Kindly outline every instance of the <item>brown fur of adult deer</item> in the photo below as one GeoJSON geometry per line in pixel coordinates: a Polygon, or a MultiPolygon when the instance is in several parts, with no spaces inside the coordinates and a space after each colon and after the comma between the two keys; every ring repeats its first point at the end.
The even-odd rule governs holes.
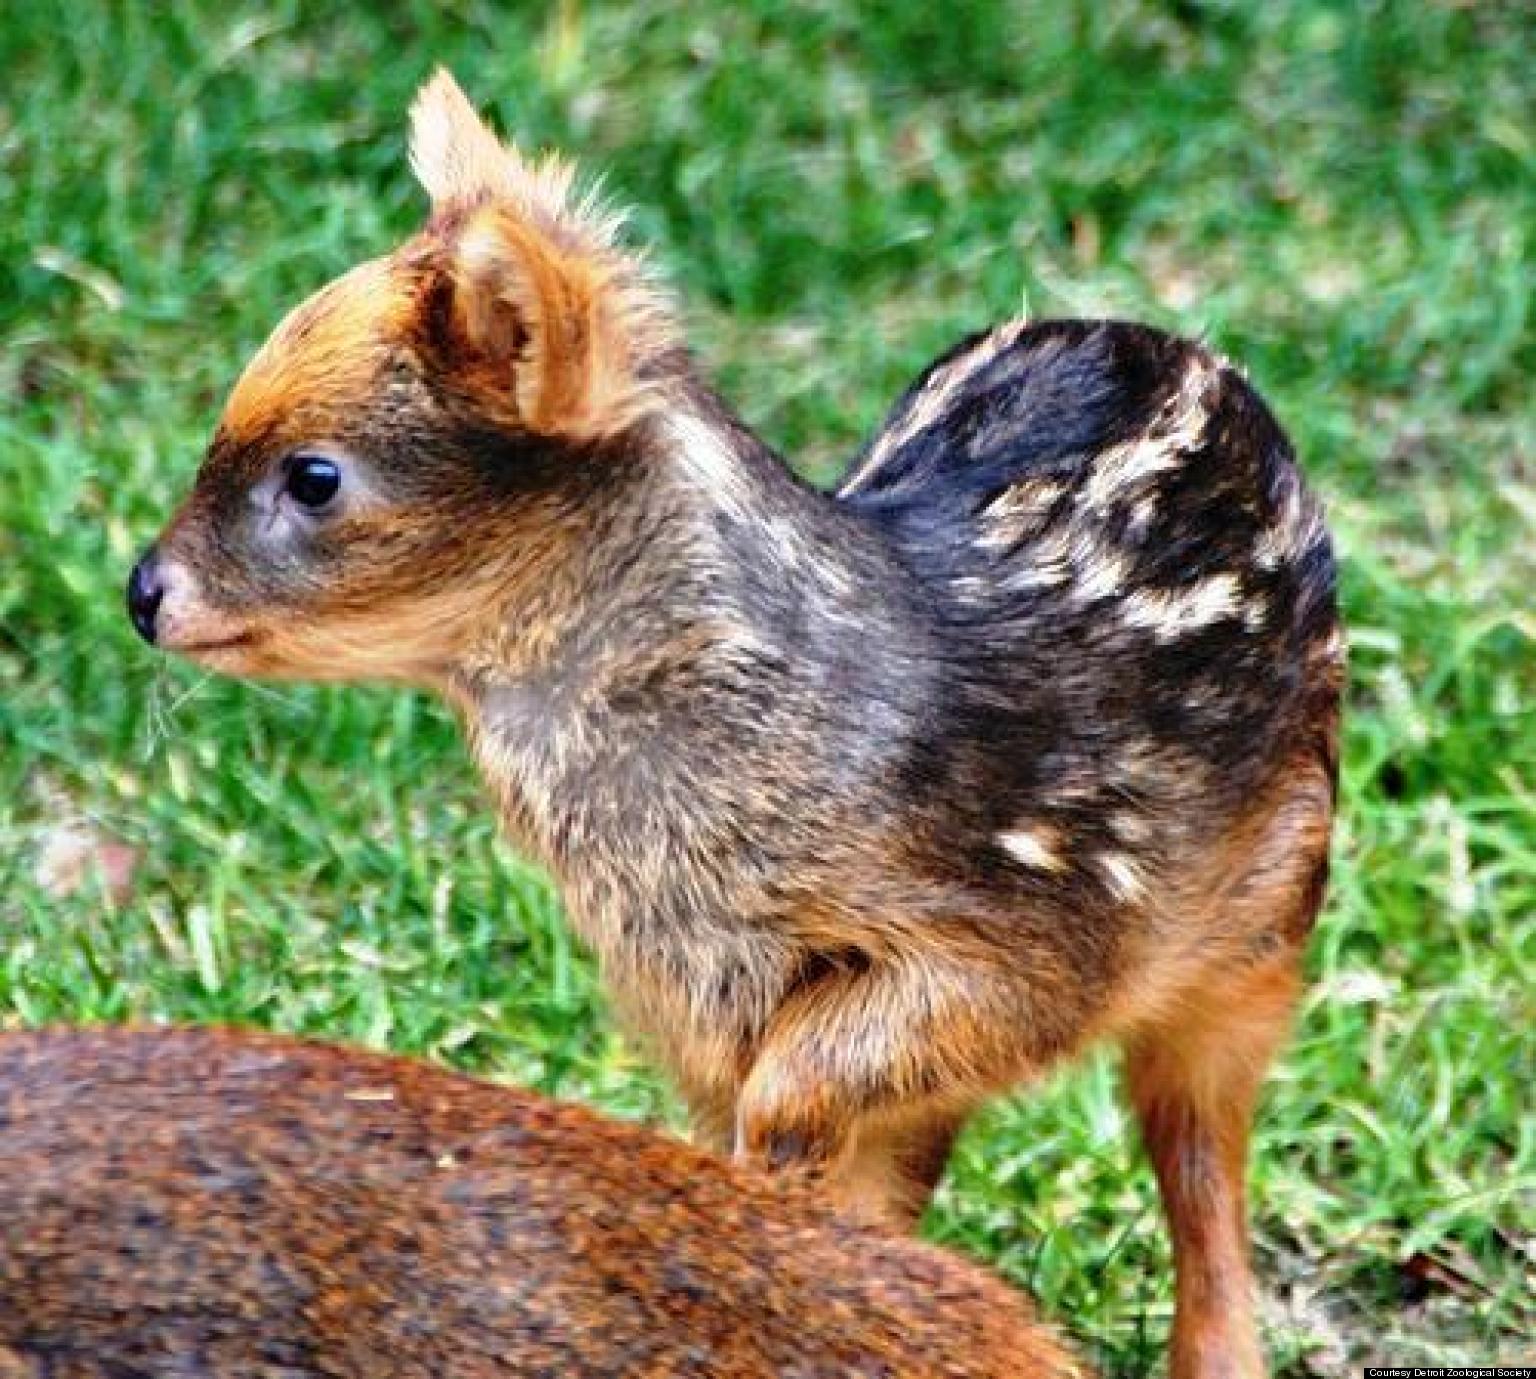
{"type": "Polygon", "coordinates": [[[1080,1371],[1008,1287],[961,1259],[847,1219],[806,1184],[774,1180],[655,1133],[413,1061],[244,1031],[142,1029],[44,1031],[0,1036],[0,1377],[7,1379],[637,1379],[644,1375],[702,1379],[840,1379],[852,1375],[898,1375],[921,1379],[1067,1379],[1080,1371]]]}

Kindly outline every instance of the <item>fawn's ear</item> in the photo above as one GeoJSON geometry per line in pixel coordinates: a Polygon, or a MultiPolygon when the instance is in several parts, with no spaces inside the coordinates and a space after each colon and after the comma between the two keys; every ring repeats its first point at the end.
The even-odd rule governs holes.
{"type": "Polygon", "coordinates": [[[538,433],[585,439],[616,431],[635,416],[645,395],[639,374],[639,345],[627,288],[612,265],[578,247],[567,246],[509,206],[492,203],[474,212],[453,238],[448,268],[455,334],[468,346],[487,402],[511,401],[517,424],[538,433]]]}
{"type": "Polygon", "coordinates": [[[503,142],[481,118],[450,73],[440,68],[418,93],[411,110],[410,162],[414,172],[431,199],[434,212],[492,197],[509,198],[557,218],[564,213],[571,182],[570,169],[553,159],[530,164],[512,143],[503,142]]]}
{"type": "Polygon", "coordinates": [[[587,438],[619,428],[648,400],[641,379],[643,358],[671,341],[666,312],[642,265],[616,245],[620,220],[591,198],[574,198],[572,169],[554,157],[531,163],[487,128],[448,72],[439,71],[420,92],[412,110],[411,163],[432,201],[434,221],[442,226],[448,242],[447,276],[456,336],[468,345],[488,401],[511,402],[519,424],[539,432],[587,438]]]}
{"type": "Polygon", "coordinates": [[[505,146],[482,121],[450,73],[440,68],[419,92],[411,109],[410,159],[412,168],[437,209],[456,201],[474,198],[506,183],[510,164],[521,160],[515,151],[505,146]]]}

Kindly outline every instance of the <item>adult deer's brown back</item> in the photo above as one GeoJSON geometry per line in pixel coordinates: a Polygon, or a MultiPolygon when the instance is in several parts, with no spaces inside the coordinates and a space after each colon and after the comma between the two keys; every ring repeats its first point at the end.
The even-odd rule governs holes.
{"type": "Polygon", "coordinates": [[[1008,1287],[957,1257],[844,1220],[807,1189],[723,1162],[664,1136],[413,1061],[259,1035],[202,1030],[92,1030],[11,1034],[0,1039],[0,1378],[9,1379],[466,1379],[694,1376],[703,1379],[879,1375],[964,1379],[1066,1379],[1076,1368],[1008,1287]]]}

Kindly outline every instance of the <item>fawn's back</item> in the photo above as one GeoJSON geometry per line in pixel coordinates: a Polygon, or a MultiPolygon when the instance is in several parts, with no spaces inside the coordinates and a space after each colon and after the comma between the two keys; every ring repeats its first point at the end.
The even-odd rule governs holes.
{"type": "Polygon", "coordinates": [[[1070,1374],[1072,1365],[1004,1285],[943,1252],[849,1224],[793,1183],[773,1183],[645,1130],[409,1061],[243,1032],[102,1030],[8,1035],[0,1043],[0,1199],[0,1377],[125,1379],[129,1376],[366,1377],[827,1375],[980,1376],[1070,1374]]]}

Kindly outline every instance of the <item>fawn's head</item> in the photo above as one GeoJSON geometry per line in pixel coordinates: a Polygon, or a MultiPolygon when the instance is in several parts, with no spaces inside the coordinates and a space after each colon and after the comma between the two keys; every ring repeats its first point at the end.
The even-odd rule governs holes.
{"type": "Polygon", "coordinates": [[[451,660],[494,603],[557,578],[561,551],[583,540],[583,499],[615,469],[624,438],[656,404],[657,380],[672,352],[666,313],[639,263],[615,244],[616,219],[572,193],[570,170],[556,161],[529,162],[484,126],[452,78],[441,72],[421,92],[412,111],[411,163],[432,200],[426,227],[394,253],[353,269],[292,311],[256,355],[234,389],[190,495],[133,573],[127,594],[134,623],[147,639],[223,672],[312,679],[424,678],[451,660]]]}

